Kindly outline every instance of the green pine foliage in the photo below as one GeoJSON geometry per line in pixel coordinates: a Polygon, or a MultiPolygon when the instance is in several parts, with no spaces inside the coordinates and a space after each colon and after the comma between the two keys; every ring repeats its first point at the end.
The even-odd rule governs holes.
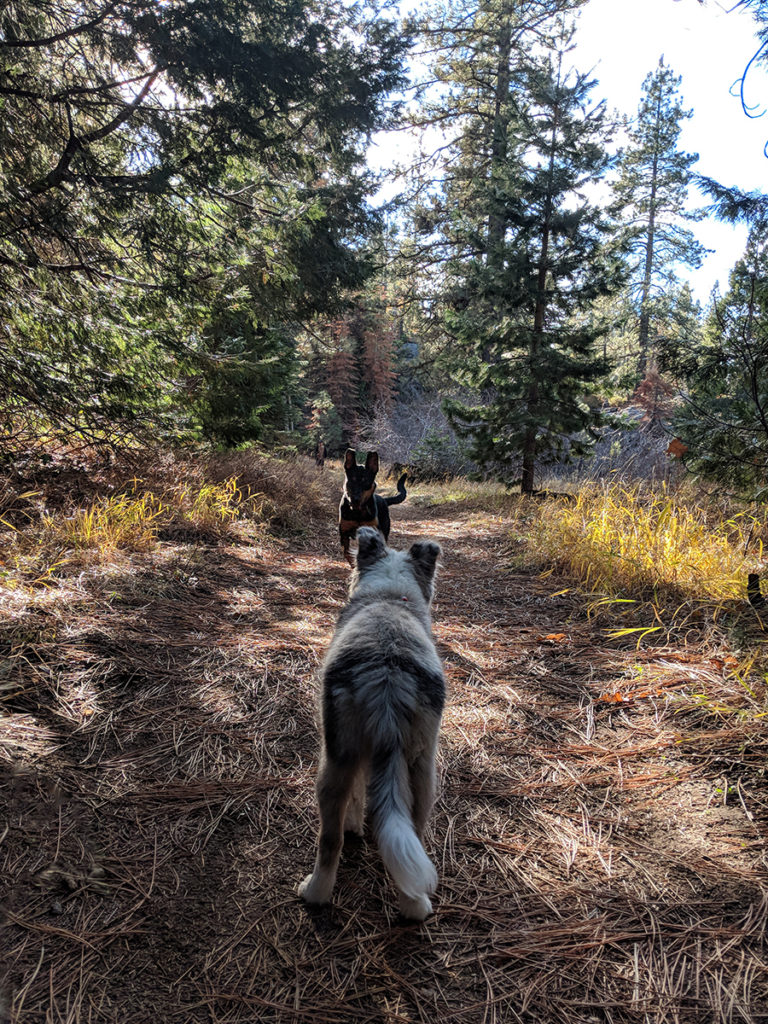
{"type": "MultiPolygon", "coordinates": [[[[210,369],[213,358],[232,361],[228,387],[247,390],[259,382],[259,365],[273,360],[276,333],[288,343],[302,319],[338,306],[345,288],[358,287],[372,269],[361,244],[376,223],[364,201],[372,186],[362,164],[368,134],[388,121],[387,96],[399,84],[407,38],[374,6],[315,0],[200,0],[196,3],[94,0],[16,0],[0,10],[0,319],[5,343],[0,358],[0,407],[8,437],[23,440],[53,434],[97,441],[139,432],[176,437],[213,425],[222,376],[212,373],[209,408],[188,385],[210,369]],[[246,287],[253,305],[249,315],[226,308],[226,296],[237,296],[246,287]]],[[[272,381],[267,393],[234,398],[257,409],[273,404],[272,381]]]]}
{"type": "MultiPolygon", "coordinates": [[[[331,451],[354,444],[384,424],[397,437],[396,408],[450,394],[445,407],[463,451],[477,466],[530,493],[545,466],[587,452],[603,420],[596,398],[636,397],[668,415],[674,387],[688,392],[678,423],[692,466],[751,494],[765,489],[765,197],[691,175],[696,157],[678,149],[685,118],[678,77],[662,62],[645,80],[639,109],[617,161],[607,155],[612,129],[587,77],[570,68],[571,18],[588,0],[458,0],[430,15],[421,37],[435,59],[411,106],[411,126],[425,130],[413,191],[393,204],[406,213],[389,221],[369,204],[376,183],[364,164],[372,132],[397,123],[409,31],[391,20],[389,0],[195,0],[129,0],[13,0],[0,6],[0,455],[51,440],[84,446],[195,440],[228,446],[279,440],[306,447],[322,436],[331,451]],[[749,249],[706,325],[680,270],[698,266],[704,253],[688,226],[687,193],[692,180],[713,197],[715,215],[753,225],[749,249]],[[618,167],[612,202],[604,203],[606,173],[618,167]]],[[[447,431],[441,413],[420,442],[431,450],[447,431]]],[[[765,41],[765,4],[748,2],[765,41]]]]}
{"type": "Polygon", "coordinates": [[[709,177],[697,175],[695,181],[699,188],[714,200],[706,211],[722,221],[733,224],[742,223],[751,224],[759,220],[768,220],[768,197],[761,191],[747,191],[731,186],[726,186],[709,177]]]}
{"type": "Polygon", "coordinates": [[[665,296],[679,284],[677,275],[681,266],[699,267],[706,251],[685,224],[702,216],[687,209],[687,197],[692,178],[691,168],[699,156],[678,149],[682,123],[692,115],[683,105],[679,90],[681,80],[661,58],[656,69],[646,77],[636,119],[629,128],[627,144],[620,156],[618,177],[613,188],[623,232],[622,240],[627,254],[632,299],[637,315],[637,377],[641,380],[647,370],[654,336],[663,317],[665,296]]]}
{"type": "Polygon", "coordinates": [[[669,291],[658,305],[658,317],[653,345],[659,371],[681,386],[696,369],[698,356],[703,340],[703,326],[704,314],[688,283],[684,282],[669,291]]]}
{"type": "Polygon", "coordinates": [[[675,432],[688,447],[684,462],[689,468],[744,496],[768,501],[768,230],[763,223],[752,229],[744,258],[732,270],[728,292],[715,301],[689,382],[686,399],[676,419],[675,432]]]}
{"type": "Polygon", "coordinates": [[[519,481],[524,492],[534,491],[537,469],[560,458],[581,455],[589,448],[602,417],[587,400],[591,384],[606,373],[605,361],[594,346],[602,330],[587,314],[594,302],[619,286],[622,272],[607,243],[612,228],[603,213],[587,197],[588,188],[601,179],[611,162],[605,148],[610,132],[603,105],[590,103],[591,80],[567,67],[571,32],[554,23],[560,35],[552,51],[535,59],[525,56],[525,74],[508,44],[510,36],[500,25],[493,54],[498,71],[488,84],[496,116],[470,123],[471,131],[459,139],[456,172],[446,183],[445,208],[456,212],[447,219],[444,232],[455,253],[448,265],[445,322],[455,356],[455,379],[481,397],[477,402],[450,401],[446,407],[456,431],[467,440],[472,459],[510,485],[519,481]],[[515,63],[514,75],[505,69],[515,63]]]}

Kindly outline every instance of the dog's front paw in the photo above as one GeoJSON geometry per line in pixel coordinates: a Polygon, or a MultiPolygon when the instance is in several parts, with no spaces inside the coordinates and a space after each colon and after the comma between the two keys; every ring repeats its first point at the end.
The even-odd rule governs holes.
{"type": "Polygon", "coordinates": [[[400,893],[399,902],[400,913],[406,918],[410,920],[421,921],[425,920],[433,911],[432,905],[427,895],[425,894],[412,898],[400,893]]]}
{"type": "Polygon", "coordinates": [[[306,902],[313,905],[322,905],[329,902],[331,893],[326,887],[319,883],[314,874],[309,874],[298,886],[298,895],[306,902]]]}

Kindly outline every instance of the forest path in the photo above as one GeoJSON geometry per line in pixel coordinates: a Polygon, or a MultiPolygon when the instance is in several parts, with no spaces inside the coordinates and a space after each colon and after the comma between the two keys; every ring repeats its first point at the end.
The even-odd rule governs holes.
{"type": "Polygon", "coordinates": [[[332,907],[310,911],[295,897],[296,884],[312,865],[316,828],[313,783],[318,749],[314,675],[346,593],[348,577],[332,518],[300,540],[209,546],[190,539],[132,559],[94,594],[86,583],[66,605],[17,610],[35,642],[38,703],[9,705],[0,738],[12,756],[8,829],[3,835],[6,976],[0,1021],[143,1022],[407,1022],[723,1022],[764,1020],[768,998],[764,792],[759,787],[766,746],[718,747],[717,722],[678,706],[675,696],[727,671],[723,660],[662,648],[640,651],[610,643],[586,613],[587,598],[555,579],[518,567],[509,525],[499,516],[412,501],[393,509],[393,547],[429,536],[444,546],[433,619],[450,689],[440,749],[440,794],[426,842],[441,876],[433,917],[420,927],[399,921],[392,887],[369,840],[346,847],[332,907]]]}

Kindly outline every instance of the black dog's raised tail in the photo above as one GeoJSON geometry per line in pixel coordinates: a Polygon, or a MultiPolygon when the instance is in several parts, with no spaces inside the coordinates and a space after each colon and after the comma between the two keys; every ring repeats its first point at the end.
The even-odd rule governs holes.
{"type": "Polygon", "coordinates": [[[407,498],[407,492],[405,487],[405,483],[407,479],[407,473],[403,473],[397,482],[397,495],[389,497],[383,499],[388,506],[401,503],[407,498]]]}

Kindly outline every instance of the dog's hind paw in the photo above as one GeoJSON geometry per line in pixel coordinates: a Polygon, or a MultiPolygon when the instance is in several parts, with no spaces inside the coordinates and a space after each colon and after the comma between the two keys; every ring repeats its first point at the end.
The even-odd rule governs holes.
{"type": "Polygon", "coordinates": [[[426,894],[413,898],[400,893],[399,902],[399,906],[400,912],[405,918],[416,921],[424,921],[433,911],[432,904],[426,894]]]}

